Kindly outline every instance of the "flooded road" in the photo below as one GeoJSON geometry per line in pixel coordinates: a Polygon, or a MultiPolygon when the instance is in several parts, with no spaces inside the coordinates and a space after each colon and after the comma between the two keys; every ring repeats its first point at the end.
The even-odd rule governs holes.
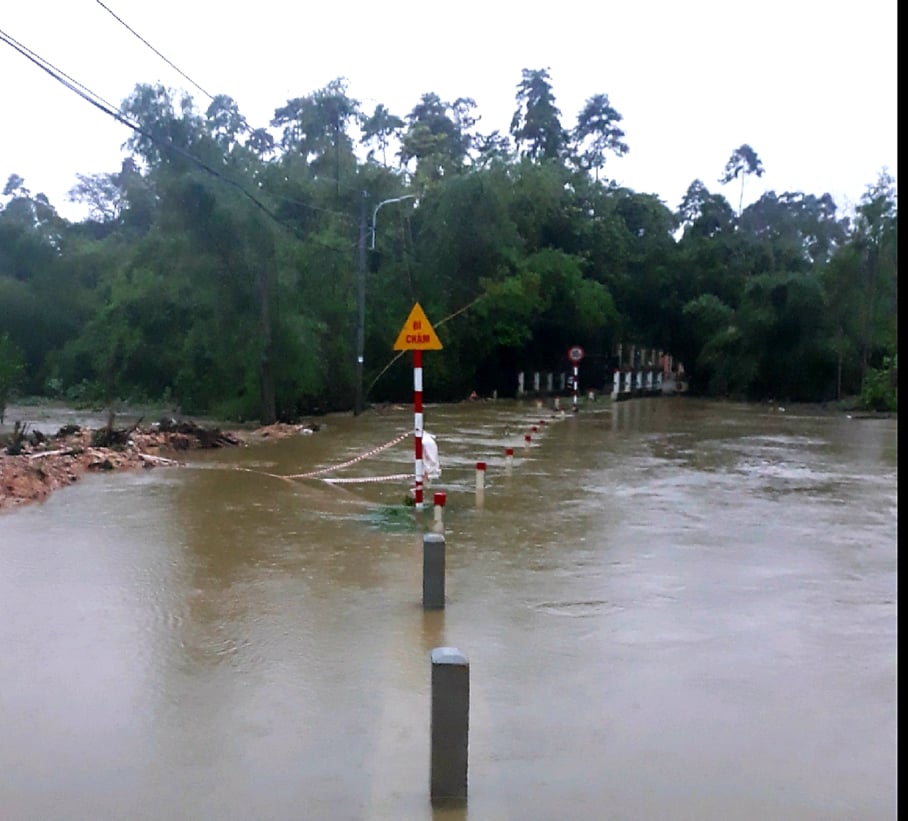
{"type": "Polygon", "coordinates": [[[379,451],[413,426],[412,407],[328,417],[315,435],[193,455],[187,467],[86,478],[43,503],[0,516],[0,814],[4,821],[100,819],[443,819],[479,821],[571,819],[894,820],[897,806],[897,422],[668,397],[588,404],[578,413],[558,416],[529,402],[484,402],[426,408],[425,426],[438,440],[442,476],[428,487],[422,519],[402,504],[409,480],[359,481],[413,472],[413,437],[379,451]],[[469,798],[465,809],[433,809],[429,800],[430,650],[453,645],[469,658],[471,675],[469,798]],[[422,531],[432,522],[432,492],[446,491],[447,603],[443,611],[422,610],[422,531]],[[484,494],[476,494],[476,461],[487,462],[484,494]],[[280,479],[340,465],[312,479],[280,479]]]}

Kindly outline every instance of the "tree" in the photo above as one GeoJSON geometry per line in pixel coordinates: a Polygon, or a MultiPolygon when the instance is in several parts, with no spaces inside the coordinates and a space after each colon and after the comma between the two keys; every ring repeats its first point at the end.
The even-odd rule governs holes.
{"type": "Polygon", "coordinates": [[[723,176],[719,178],[719,183],[726,184],[740,176],[741,182],[741,192],[739,202],[739,215],[743,211],[743,203],[744,182],[746,177],[752,175],[762,177],[764,170],[762,163],[755,151],[747,144],[743,144],[733,151],[725,167],[723,176]]]}
{"type": "Polygon", "coordinates": [[[477,169],[486,169],[496,163],[507,163],[511,157],[511,149],[510,140],[506,135],[502,135],[496,130],[487,135],[480,134],[475,137],[473,143],[475,153],[473,164],[477,169]]]}
{"type": "Polygon", "coordinates": [[[43,385],[42,373],[49,353],[72,334],[80,314],[74,279],[70,277],[64,253],[67,248],[67,223],[58,215],[44,194],[31,196],[21,177],[13,175],[15,184],[6,186],[11,198],[0,210],[0,335],[8,334],[10,340],[21,352],[24,358],[24,389],[31,393],[38,393],[43,385]]]}
{"type": "Polygon", "coordinates": [[[686,191],[678,210],[677,217],[680,224],[684,229],[684,236],[696,235],[704,238],[712,238],[724,231],[729,231],[734,228],[735,216],[731,207],[723,196],[712,194],[698,178],[692,182],[686,191]]]}
{"type": "Polygon", "coordinates": [[[24,361],[22,353],[11,341],[8,334],[1,334],[0,339],[0,425],[4,422],[5,411],[12,394],[19,384],[24,368],[24,361]]]}
{"type": "Polygon", "coordinates": [[[560,122],[561,113],[556,106],[548,69],[522,70],[522,81],[518,85],[516,98],[518,105],[510,125],[510,132],[520,153],[534,160],[551,160],[561,158],[567,141],[567,136],[560,122]]]}
{"type": "Polygon", "coordinates": [[[819,197],[797,193],[787,193],[777,196],[774,191],[768,191],[745,209],[739,220],[739,227],[742,233],[757,241],[765,250],[762,256],[766,263],[766,271],[784,271],[807,270],[828,261],[833,251],[845,239],[845,226],[836,219],[836,206],[829,193],[819,197]]]}
{"type": "Polygon", "coordinates": [[[89,175],[77,174],[78,184],[72,187],[68,193],[69,200],[88,205],[90,219],[103,223],[112,223],[118,220],[124,205],[124,193],[120,186],[117,174],[100,173],[89,175]]]}
{"type": "Polygon", "coordinates": [[[622,139],[626,134],[616,125],[624,118],[611,105],[607,94],[598,94],[589,98],[578,116],[578,120],[572,134],[576,154],[582,168],[586,170],[595,169],[595,179],[599,180],[599,170],[605,164],[605,151],[611,151],[617,156],[624,156],[629,149],[622,139]]]}
{"type": "Polygon", "coordinates": [[[191,96],[184,93],[177,98],[176,92],[161,85],[139,84],[121,106],[121,112],[139,126],[126,141],[124,145],[153,167],[168,163],[179,169],[185,169],[194,165],[191,158],[203,137],[207,136],[205,120],[195,111],[191,96]]]}
{"type": "Polygon", "coordinates": [[[235,101],[227,95],[217,95],[213,99],[206,112],[206,117],[210,133],[225,152],[229,152],[236,144],[240,134],[250,130],[235,101]]]}
{"type": "Polygon", "coordinates": [[[723,395],[736,388],[736,378],[747,385],[753,377],[753,363],[741,360],[739,354],[741,332],[735,322],[735,310],[713,294],[702,294],[683,305],[682,313],[684,332],[682,345],[674,348],[674,354],[685,362],[692,373],[691,380],[699,390],[723,395]]]}
{"type": "Polygon", "coordinates": [[[837,250],[820,274],[826,296],[826,309],[834,337],[833,344],[836,356],[836,399],[840,399],[846,394],[853,395],[860,392],[862,371],[860,352],[860,341],[862,337],[862,319],[855,307],[860,305],[860,277],[855,275],[861,268],[861,255],[853,244],[849,243],[837,250]]]}
{"type": "Polygon", "coordinates": [[[312,174],[317,177],[321,172],[330,170],[335,182],[336,196],[340,191],[341,166],[352,167],[354,163],[353,145],[348,133],[349,126],[360,118],[359,102],[347,95],[347,81],[343,78],[337,78],[308,96],[290,99],[285,106],[276,109],[271,123],[271,127],[283,127],[282,146],[288,155],[296,155],[311,167],[312,174]]]}
{"type": "Polygon", "coordinates": [[[262,160],[271,154],[275,148],[275,141],[273,136],[264,128],[259,128],[251,131],[248,136],[245,145],[256,157],[262,160]]]}
{"type": "MultiPolygon", "coordinates": [[[[362,133],[361,142],[368,146],[374,144],[381,150],[382,164],[387,166],[387,149],[392,138],[399,138],[405,123],[401,118],[394,115],[382,104],[378,104],[371,116],[361,118],[362,133]]],[[[371,147],[366,158],[370,161],[374,158],[375,149],[371,147]]]]}
{"type": "Polygon", "coordinates": [[[862,375],[866,376],[878,347],[888,353],[895,353],[897,346],[897,196],[893,179],[884,169],[874,184],[868,186],[858,206],[852,241],[860,254],[860,310],[862,328],[861,349],[862,375]]]}
{"type": "Polygon", "coordinates": [[[832,343],[833,333],[825,307],[825,296],[821,280],[810,273],[780,271],[756,276],[748,280],[736,317],[736,324],[740,331],[741,343],[735,357],[743,372],[752,374],[749,381],[738,380],[738,388],[752,398],[769,396],[801,401],[833,398],[835,388],[835,351],[832,343]]]}
{"type": "Polygon", "coordinates": [[[446,355],[433,382],[437,399],[462,397],[472,390],[508,389],[501,376],[527,367],[556,368],[568,344],[584,344],[590,364],[604,361],[619,341],[668,350],[692,370],[691,386],[709,393],[827,398],[837,380],[853,395],[865,391],[876,404],[897,374],[897,211],[894,184],[883,178],[870,189],[849,226],[828,195],[768,192],[743,209],[743,180],[763,170],[758,157],[746,144],[733,152],[723,182],[742,178],[739,212],[695,179],[674,215],[658,198],[597,179],[607,154],[626,152],[620,116],[604,93],[589,97],[569,135],[562,130],[547,70],[525,70],[510,134],[478,135],[474,100],[424,94],[404,121],[380,105],[364,118],[341,78],[274,111],[278,148],[268,129],[249,130],[234,101],[222,94],[200,116],[188,98],[159,86],[138,86],[123,107],[139,128],[126,144],[134,151],[119,173],[80,175],[72,194],[90,205],[93,217],[72,226],[13,174],[0,197],[0,333],[23,353],[22,392],[74,391],[83,397],[149,399],[170,395],[187,412],[264,421],[350,407],[356,377],[353,334],[338,333],[358,315],[358,253],[369,206],[388,200],[415,199],[390,211],[377,240],[383,256],[372,272],[363,330],[364,362],[374,363],[382,399],[399,400],[411,390],[407,368],[388,369],[388,343],[416,298],[443,329],[446,355]],[[347,130],[357,122],[369,157],[359,158],[347,130]],[[398,143],[403,172],[383,164],[398,143]]]}
{"type": "Polygon", "coordinates": [[[31,194],[29,189],[25,187],[25,182],[24,178],[17,174],[13,173],[9,176],[2,192],[3,197],[22,198],[29,198],[31,194]]]}
{"type": "Polygon", "coordinates": [[[471,127],[475,120],[469,115],[475,104],[470,98],[458,98],[453,104],[443,101],[434,93],[425,93],[407,117],[408,127],[403,137],[399,156],[404,167],[412,160],[416,161],[417,188],[424,188],[426,184],[436,182],[446,175],[461,171],[472,139],[465,129],[471,127]]]}

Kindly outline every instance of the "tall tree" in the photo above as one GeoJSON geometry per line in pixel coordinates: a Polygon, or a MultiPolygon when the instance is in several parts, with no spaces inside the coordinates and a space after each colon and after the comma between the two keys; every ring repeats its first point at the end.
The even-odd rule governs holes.
{"type": "Polygon", "coordinates": [[[769,261],[767,270],[784,271],[806,270],[827,261],[835,249],[845,239],[845,224],[838,221],[836,205],[828,193],[820,197],[787,192],[778,196],[770,190],[745,209],[739,221],[740,231],[759,241],[766,249],[765,256],[769,261]]]}
{"type": "Polygon", "coordinates": [[[227,95],[217,95],[212,101],[206,112],[206,118],[210,132],[218,144],[225,152],[229,152],[238,141],[239,135],[250,130],[235,101],[227,95]]]}
{"type": "Polygon", "coordinates": [[[297,156],[310,165],[313,175],[318,176],[324,170],[334,177],[336,193],[339,197],[341,169],[353,168],[354,163],[353,144],[348,132],[350,125],[360,117],[359,102],[347,95],[347,81],[343,78],[337,78],[324,87],[306,96],[289,100],[285,106],[276,109],[271,123],[271,127],[283,127],[282,146],[288,154],[297,156]]]}
{"type": "MultiPolygon", "coordinates": [[[[378,104],[372,115],[361,119],[361,125],[362,133],[361,142],[367,146],[375,145],[381,151],[382,165],[387,166],[387,149],[392,139],[399,138],[405,123],[401,118],[394,115],[382,104],[378,104]]],[[[375,148],[370,148],[366,159],[371,161],[375,153],[375,148]]]]}
{"type": "Polygon", "coordinates": [[[897,198],[894,179],[884,170],[875,183],[868,186],[857,209],[853,239],[861,259],[861,297],[860,301],[862,326],[861,353],[862,377],[866,375],[878,346],[894,353],[897,346],[897,198]]]}
{"type": "Polygon", "coordinates": [[[519,152],[533,160],[549,160],[561,158],[567,142],[567,135],[561,124],[561,112],[556,106],[548,69],[523,69],[521,82],[517,86],[516,99],[518,106],[511,120],[510,132],[516,143],[519,152]]]}
{"type": "Polygon", "coordinates": [[[139,84],[121,106],[121,111],[140,127],[126,141],[125,146],[152,167],[167,163],[182,171],[194,166],[191,156],[201,159],[199,149],[201,141],[207,137],[206,122],[195,110],[191,96],[183,94],[178,97],[176,92],[161,85],[139,84]]]}
{"type": "Polygon", "coordinates": [[[721,232],[733,229],[736,216],[724,196],[712,194],[698,178],[692,182],[686,191],[678,210],[677,217],[686,235],[694,234],[706,238],[714,237],[721,232]]]}
{"type": "Polygon", "coordinates": [[[10,398],[19,385],[24,367],[24,359],[22,353],[11,341],[8,334],[2,333],[0,337],[0,426],[4,421],[5,412],[10,398]]]}
{"type": "Polygon", "coordinates": [[[453,103],[444,102],[436,93],[425,93],[407,117],[408,126],[402,140],[400,155],[403,166],[414,160],[416,164],[415,174],[418,187],[423,188],[426,183],[436,182],[446,175],[462,170],[471,142],[471,135],[465,130],[475,122],[469,113],[476,104],[468,98],[460,98],[453,103]]]}
{"type": "Polygon", "coordinates": [[[254,155],[260,159],[264,159],[270,155],[275,149],[275,141],[273,136],[264,128],[251,130],[246,140],[245,145],[254,155]]]}
{"type": "Polygon", "coordinates": [[[605,163],[605,155],[607,150],[618,156],[626,155],[630,147],[623,141],[625,133],[617,124],[624,118],[612,107],[607,94],[597,94],[587,100],[578,117],[577,123],[572,133],[576,156],[584,170],[595,170],[595,179],[599,180],[599,172],[605,163]]]}
{"type": "Polygon", "coordinates": [[[80,299],[65,253],[67,249],[68,223],[60,217],[44,194],[32,195],[22,178],[13,173],[3,191],[9,199],[0,209],[0,335],[6,334],[24,358],[24,388],[31,392],[42,391],[49,353],[71,336],[81,320],[80,299]]]}
{"type": "Polygon", "coordinates": [[[740,177],[741,181],[741,189],[739,201],[739,215],[743,209],[743,203],[744,183],[747,176],[753,175],[759,177],[763,176],[764,170],[761,160],[749,144],[743,144],[733,151],[725,167],[723,175],[719,179],[720,183],[725,184],[740,177]]]}
{"type": "Polygon", "coordinates": [[[476,136],[473,143],[474,155],[473,163],[476,168],[484,169],[496,163],[507,163],[511,157],[511,148],[510,139],[505,135],[501,135],[497,129],[489,134],[481,134],[476,136]]]}

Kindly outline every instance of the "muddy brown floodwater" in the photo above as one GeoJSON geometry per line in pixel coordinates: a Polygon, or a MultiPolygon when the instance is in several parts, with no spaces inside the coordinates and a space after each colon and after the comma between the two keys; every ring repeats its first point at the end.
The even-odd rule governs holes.
{"type": "Polygon", "coordinates": [[[479,402],[425,408],[425,428],[437,438],[443,475],[429,487],[422,518],[402,503],[410,481],[379,479],[413,471],[412,437],[374,453],[412,428],[412,408],[328,417],[318,433],[242,448],[189,454],[187,467],[88,477],[42,502],[0,516],[0,813],[5,821],[140,819],[471,819],[630,819],[849,821],[897,817],[897,421],[668,397],[584,403],[579,413],[557,417],[529,402],[479,402]],[[455,646],[471,661],[469,800],[464,808],[433,809],[429,800],[430,651],[455,646]],[[442,611],[423,611],[421,537],[437,490],[446,491],[447,603],[442,611]],[[476,496],[475,462],[486,461],[485,492],[476,496]],[[343,465],[311,478],[280,479],[343,465]]]}

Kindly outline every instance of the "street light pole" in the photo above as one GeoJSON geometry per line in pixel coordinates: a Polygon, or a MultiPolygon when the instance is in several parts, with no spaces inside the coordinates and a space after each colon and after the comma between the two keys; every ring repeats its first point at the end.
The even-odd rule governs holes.
{"type": "Polygon", "coordinates": [[[362,191],[360,215],[360,234],[358,244],[357,310],[356,335],[355,393],[354,410],[354,416],[362,412],[364,403],[363,389],[364,348],[365,326],[365,283],[366,261],[366,205],[367,191],[362,191]]]}
{"type": "Polygon", "coordinates": [[[371,232],[371,250],[375,250],[376,232],[376,220],[379,209],[386,204],[398,202],[408,199],[414,199],[416,195],[402,195],[404,196],[385,200],[377,204],[373,212],[371,232]]]}
{"type": "MultiPolygon", "coordinates": [[[[363,190],[361,202],[359,249],[357,285],[356,355],[355,374],[355,390],[354,415],[361,413],[364,406],[363,383],[365,319],[366,261],[366,204],[367,192],[363,190]]],[[[402,195],[404,196],[384,200],[378,203],[374,209],[372,216],[370,249],[375,250],[376,232],[376,220],[379,209],[384,205],[410,199],[414,199],[416,195],[402,195]]]]}

